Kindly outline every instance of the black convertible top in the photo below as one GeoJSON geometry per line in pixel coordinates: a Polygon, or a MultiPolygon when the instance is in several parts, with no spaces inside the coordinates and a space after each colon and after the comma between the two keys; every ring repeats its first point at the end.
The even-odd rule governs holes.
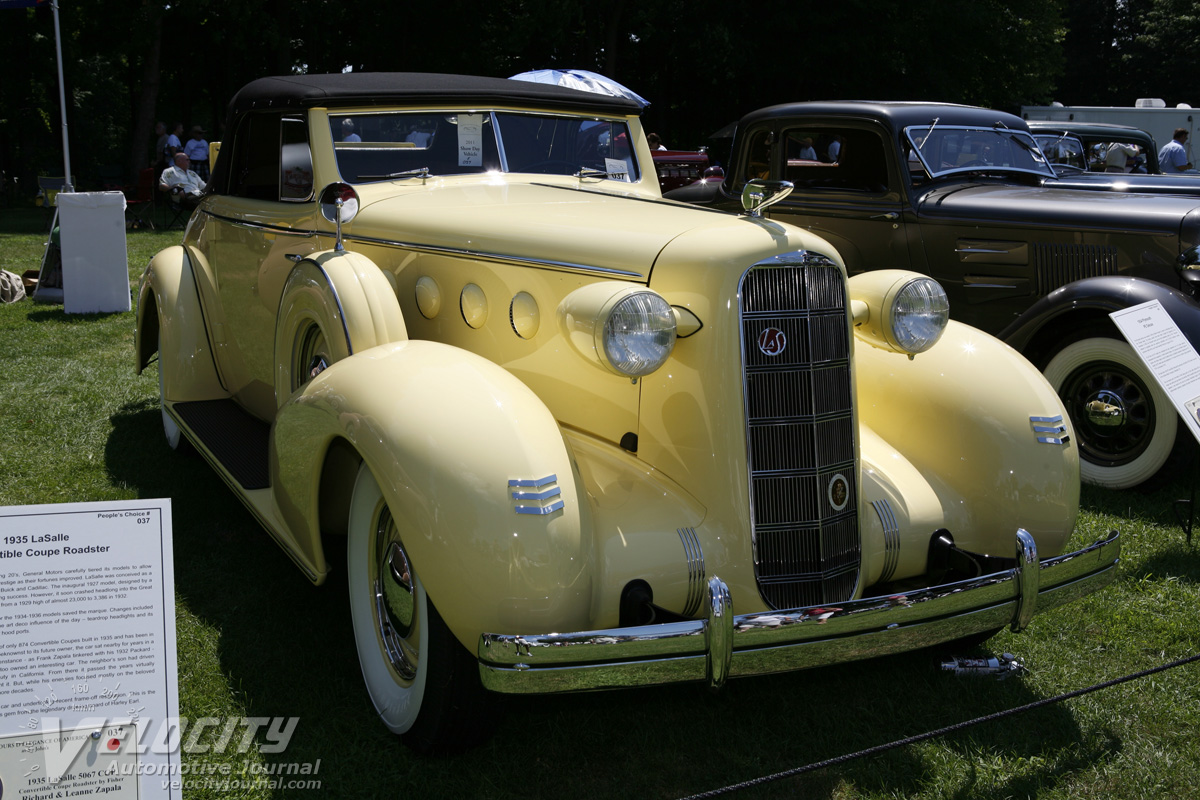
{"type": "Polygon", "coordinates": [[[816,101],[783,104],[759,109],[742,118],[739,127],[744,128],[765,119],[799,116],[810,118],[825,116],[836,118],[857,117],[876,121],[896,132],[910,126],[931,125],[936,118],[941,126],[960,125],[990,127],[1001,125],[1015,131],[1028,132],[1028,126],[1022,117],[996,110],[964,105],[930,102],[887,101],[882,102],[860,101],[816,101]]]}
{"type": "Polygon", "coordinates": [[[434,73],[352,73],[299,75],[262,78],[251,82],[236,93],[230,104],[228,121],[232,126],[242,114],[255,109],[300,109],[325,105],[355,105],[360,106],[447,102],[456,105],[494,105],[500,102],[554,107],[572,111],[612,114],[640,114],[642,106],[631,100],[545,84],[507,79],[434,73]]]}

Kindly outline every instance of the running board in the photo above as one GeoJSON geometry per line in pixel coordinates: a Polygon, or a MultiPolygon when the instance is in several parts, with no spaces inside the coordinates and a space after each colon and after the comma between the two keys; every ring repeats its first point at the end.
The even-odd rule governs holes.
{"type": "Polygon", "coordinates": [[[189,431],[231,477],[246,491],[270,487],[268,456],[270,425],[254,417],[230,399],[178,402],[171,409],[189,431]]]}

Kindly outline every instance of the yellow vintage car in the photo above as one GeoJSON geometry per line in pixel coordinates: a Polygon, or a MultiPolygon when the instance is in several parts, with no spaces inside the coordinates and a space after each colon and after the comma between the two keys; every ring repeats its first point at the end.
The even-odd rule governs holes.
{"type": "Polygon", "coordinates": [[[313,583],[347,569],[357,649],[368,692],[383,722],[420,752],[460,747],[478,735],[490,692],[545,693],[736,677],[805,668],[988,635],[1100,588],[1113,578],[1119,547],[1117,536],[1064,555],[1077,515],[1080,463],[1063,405],[1037,369],[995,338],[949,319],[945,293],[935,281],[911,272],[879,269],[848,280],[842,260],[827,241],[759,214],[788,187],[753,181],[740,217],[662,200],[638,105],[626,99],[510,80],[426,74],[294,75],[253,81],[234,97],[216,170],[182,242],[154,256],[138,289],[136,368],[157,365],[168,444],[195,447],[313,583]]]}

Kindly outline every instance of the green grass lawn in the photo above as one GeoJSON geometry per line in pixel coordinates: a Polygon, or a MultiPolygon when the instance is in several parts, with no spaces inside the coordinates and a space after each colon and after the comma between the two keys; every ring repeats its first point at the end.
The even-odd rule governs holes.
{"type": "MultiPolygon", "coordinates": [[[[1200,651],[1200,556],[1175,523],[1171,501],[1188,496],[1196,476],[1191,469],[1154,493],[1087,490],[1072,546],[1080,546],[1115,528],[1124,533],[1123,562],[1115,585],[1070,607],[1036,617],[1029,632],[999,635],[982,650],[1020,655],[1030,672],[1004,682],[953,676],[938,669],[940,654],[921,652],[839,667],[732,682],[718,695],[692,685],[573,696],[507,698],[497,704],[497,734],[486,744],[461,756],[416,759],[375,720],[354,653],[344,576],[313,588],[202,461],[169,451],[162,439],[155,372],[133,373],[133,313],[66,316],[60,307],[24,301],[0,307],[0,506],[163,497],[172,499],[181,712],[184,717],[300,717],[285,754],[188,755],[189,763],[228,763],[236,775],[245,765],[320,761],[320,790],[189,788],[185,798],[304,797],[670,798],[703,792],[881,744],[1115,678],[1200,651]]],[[[738,798],[1188,798],[1200,784],[1200,665],[1193,665],[877,756],[737,792],[738,798]]],[[[37,267],[42,252],[44,216],[0,208],[0,269],[18,273],[37,267]]],[[[131,288],[153,252],[181,240],[181,233],[138,230],[127,235],[131,288]]]]}

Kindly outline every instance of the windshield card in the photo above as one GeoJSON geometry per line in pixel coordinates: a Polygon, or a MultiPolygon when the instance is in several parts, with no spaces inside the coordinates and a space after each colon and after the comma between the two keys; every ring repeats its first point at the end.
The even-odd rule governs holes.
{"type": "Polygon", "coordinates": [[[457,120],[458,136],[459,166],[483,166],[483,117],[480,113],[470,115],[458,115],[457,120]]]}
{"type": "Polygon", "coordinates": [[[630,182],[629,169],[627,162],[621,159],[606,158],[605,159],[605,170],[608,174],[608,179],[630,182]]]}

